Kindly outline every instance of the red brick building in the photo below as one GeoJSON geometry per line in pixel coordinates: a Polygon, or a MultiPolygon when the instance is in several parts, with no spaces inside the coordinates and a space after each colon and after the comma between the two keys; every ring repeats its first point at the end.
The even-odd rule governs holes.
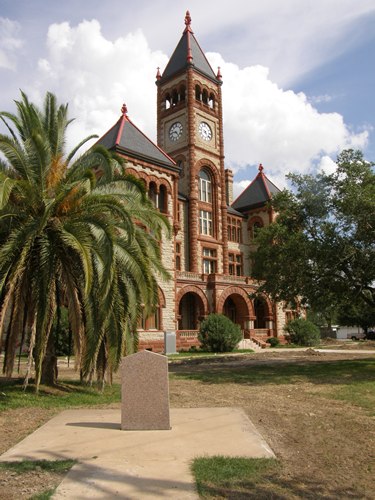
{"type": "Polygon", "coordinates": [[[263,340],[270,336],[283,336],[282,328],[291,313],[280,304],[272,303],[267,297],[256,294],[258,285],[251,277],[251,266],[249,255],[257,229],[270,223],[275,215],[266,204],[279,189],[267,178],[261,165],[255,179],[237,199],[233,202],[233,173],[225,168],[223,124],[222,79],[219,68],[215,74],[192,32],[190,16],[187,12],[183,34],[163,72],[157,71],[157,145],[145,136],[130,119],[124,106],[120,120],[99,140],[103,145],[118,152],[127,160],[128,171],[143,179],[151,198],[159,209],[167,215],[173,228],[173,239],[163,241],[163,262],[175,278],[169,282],[160,282],[158,309],[152,317],[145,318],[140,327],[140,346],[158,351],[163,351],[164,331],[177,331],[177,348],[183,349],[195,344],[199,323],[211,312],[223,313],[240,325],[245,338],[263,340]]]}

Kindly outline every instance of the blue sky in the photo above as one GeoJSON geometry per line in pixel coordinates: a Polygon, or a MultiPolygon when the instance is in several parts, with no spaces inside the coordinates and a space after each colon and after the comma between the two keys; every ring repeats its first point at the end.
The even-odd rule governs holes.
{"type": "Polygon", "coordinates": [[[224,122],[226,165],[234,170],[237,194],[252,178],[258,164],[262,162],[269,177],[282,187],[286,172],[311,172],[317,169],[332,169],[332,161],[340,150],[346,147],[361,148],[369,159],[375,160],[375,56],[375,2],[371,0],[317,0],[209,1],[191,0],[187,3],[165,1],[87,0],[0,0],[0,109],[13,111],[13,99],[18,99],[20,87],[34,100],[39,101],[47,90],[53,91],[62,102],[69,102],[72,116],[76,117],[69,140],[73,146],[81,137],[94,132],[101,134],[112,125],[119,115],[122,102],[126,100],[130,116],[151,138],[155,138],[156,100],[155,74],[157,65],[163,68],[181,36],[186,8],[190,10],[193,30],[214,69],[220,65],[223,78],[224,122]]]}

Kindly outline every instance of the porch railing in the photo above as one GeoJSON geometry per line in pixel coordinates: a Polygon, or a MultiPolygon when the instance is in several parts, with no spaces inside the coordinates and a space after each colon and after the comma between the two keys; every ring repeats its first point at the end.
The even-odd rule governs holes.
{"type": "Polygon", "coordinates": [[[204,275],[203,275],[200,273],[191,272],[187,271],[176,271],[176,275],[177,279],[184,280],[200,281],[204,281],[204,275]]]}
{"type": "Polygon", "coordinates": [[[183,280],[203,282],[218,283],[232,283],[246,285],[253,284],[252,278],[243,276],[228,275],[216,274],[205,274],[187,271],[176,271],[176,278],[179,280],[183,280]]]}
{"type": "Polygon", "coordinates": [[[254,336],[259,337],[268,337],[270,334],[270,330],[266,328],[262,329],[254,329],[252,333],[253,333],[254,336]]]}
{"type": "Polygon", "coordinates": [[[181,337],[186,338],[197,338],[198,336],[198,330],[177,330],[177,334],[181,337]]]}

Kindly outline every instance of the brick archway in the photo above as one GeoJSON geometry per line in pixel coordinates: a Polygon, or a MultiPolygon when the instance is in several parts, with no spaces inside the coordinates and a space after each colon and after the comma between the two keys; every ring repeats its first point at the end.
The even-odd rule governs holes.
{"type": "Polygon", "coordinates": [[[209,313],[209,307],[208,300],[206,296],[202,290],[198,287],[193,285],[188,285],[179,290],[179,291],[176,298],[176,303],[177,309],[178,309],[180,302],[184,295],[188,293],[193,293],[197,295],[201,299],[203,307],[203,313],[206,317],[209,313]]]}
{"type": "Polygon", "coordinates": [[[222,314],[223,312],[224,306],[226,299],[232,295],[236,295],[241,297],[245,303],[247,308],[249,318],[251,319],[255,317],[254,308],[252,303],[248,295],[247,291],[240,287],[232,286],[225,289],[220,296],[217,305],[216,309],[218,313],[222,314]]]}
{"type": "MultiPolygon", "coordinates": [[[[258,297],[262,300],[263,300],[266,306],[267,311],[266,313],[267,319],[273,320],[273,306],[271,301],[268,296],[267,296],[263,294],[258,294],[258,297]]],[[[255,312],[255,309],[254,310],[255,312]]]]}
{"type": "Polygon", "coordinates": [[[200,172],[202,168],[206,168],[209,172],[211,175],[213,179],[213,184],[219,188],[220,186],[220,181],[219,174],[217,169],[218,167],[210,160],[206,158],[201,158],[195,165],[195,173],[196,179],[198,182],[199,176],[199,172],[200,172]]]}

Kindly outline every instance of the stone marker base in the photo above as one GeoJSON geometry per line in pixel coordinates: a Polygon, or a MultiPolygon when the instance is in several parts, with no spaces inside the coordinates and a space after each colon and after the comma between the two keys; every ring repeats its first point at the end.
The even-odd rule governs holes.
{"type": "Polygon", "coordinates": [[[122,359],[121,373],[122,389],[121,420],[121,430],[170,430],[169,393],[168,370],[168,360],[165,356],[148,351],[143,351],[126,357],[122,359]]]}

